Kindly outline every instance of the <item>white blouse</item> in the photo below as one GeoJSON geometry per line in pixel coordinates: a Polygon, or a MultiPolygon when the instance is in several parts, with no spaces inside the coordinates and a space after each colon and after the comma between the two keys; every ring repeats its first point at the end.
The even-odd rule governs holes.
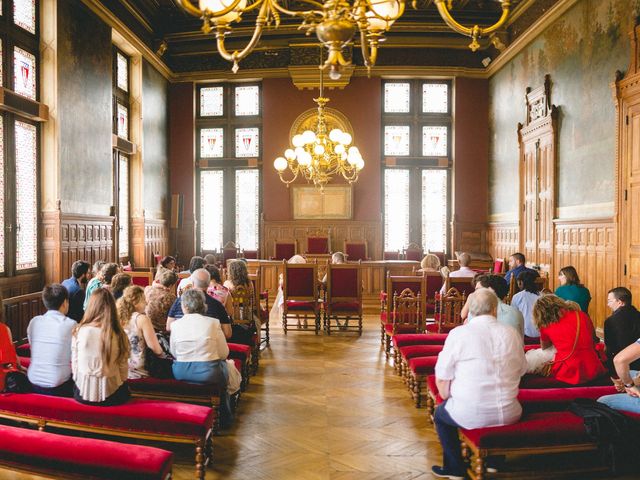
{"type": "Polygon", "coordinates": [[[111,395],[127,380],[128,370],[128,359],[124,358],[120,363],[115,363],[118,356],[118,345],[114,337],[112,341],[111,362],[107,365],[103,364],[101,354],[102,350],[101,329],[94,326],[86,325],[81,327],[72,340],[72,368],[73,378],[81,396],[85,401],[96,402],[102,402],[111,395]]]}
{"type": "Polygon", "coordinates": [[[228,356],[229,350],[218,319],[195,313],[188,314],[177,320],[171,325],[170,350],[178,362],[203,362],[224,359],[228,356]]]}

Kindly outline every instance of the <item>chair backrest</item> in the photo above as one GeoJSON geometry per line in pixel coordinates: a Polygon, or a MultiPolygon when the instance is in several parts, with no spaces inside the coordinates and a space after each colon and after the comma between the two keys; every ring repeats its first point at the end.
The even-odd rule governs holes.
{"type": "Polygon", "coordinates": [[[259,254],[258,250],[243,250],[242,253],[243,258],[248,259],[258,259],[259,254]]]}
{"type": "Polygon", "coordinates": [[[254,294],[254,307],[258,310],[262,309],[268,311],[268,291],[265,289],[263,289],[262,272],[259,266],[256,273],[249,273],[248,276],[252,283],[254,294]]]}
{"type": "Polygon", "coordinates": [[[162,260],[162,255],[158,254],[154,254],[153,257],[154,262],[153,264],[154,266],[158,266],[162,260]]]}
{"type": "Polygon", "coordinates": [[[253,288],[241,285],[235,287],[231,293],[233,306],[233,312],[232,319],[234,323],[239,324],[252,325],[254,321],[253,318],[253,314],[255,310],[254,305],[254,295],[253,288]]]}
{"type": "Polygon", "coordinates": [[[347,256],[348,261],[364,261],[368,259],[367,242],[365,241],[348,241],[344,240],[344,252],[347,256]]]}
{"type": "Polygon", "coordinates": [[[349,264],[328,264],[327,269],[327,303],[349,301],[359,301],[361,304],[362,296],[362,290],[361,269],[359,265],[349,264]]]}
{"type": "Polygon", "coordinates": [[[138,286],[145,287],[151,285],[153,281],[153,274],[148,271],[144,272],[140,271],[128,271],[127,274],[131,277],[132,281],[132,285],[136,285],[138,286]]]}
{"type": "MultiPolygon", "coordinates": [[[[424,294],[426,290],[425,276],[421,275],[409,276],[404,275],[402,276],[391,275],[387,272],[386,292],[389,300],[392,300],[394,295],[402,292],[407,289],[411,290],[416,297],[419,293],[423,304],[420,311],[426,312],[426,299],[424,294]]],[[[393,301],[387,301],[387,313],[390,314],[393,307],[393,301]]]]}
{"type": "Polygon", "coordinates": [[[512,274],[510,277],[509,288],[509,292],[507,298],[505,298],[504,302],[510,304],[511,300],[513,297],[518,291],[516,276],[512,274]]]}
{"type": "Polygon", "coordinates": [[[422,248],[418,245],[414,243],[410,243],[405,249],[405,260],[414,261],[421,261],[423,256],[423,252],[422,248]]]}
{"type": "Polygon", "coordinates": [[[400,260],[400,252],[398,251],[387,251],[383,252],[383,260],[400,260]]]}
{"type": "Polygon", "coordinates": [[[307,248],[306,253],[311,254],[330,254],[330,243],[329,236],[323,236],[317,235],[307,237],[307,248]]]}
{"type": "Polygon", "coordinates": [[[441,268],[442,267],[447,265],[446,255],[445,252],[442,252],[430,251],[426,253],[429,253],[434,255],[439,258],[440,264],[441,268]]]}
{"type": "Polygon", "coordinates": [[[445,280],[439,272],[424,271],[425,285],[425,289],[424,291],[425,301],[427,305],[427,312],[428,314],[430,309],[433,312],[436,302],[435,297],[440,291],[445,280]]]}
{"type": "Polygon", "coordinates": [[[396,333],[397,328],[401,326],[405,328],[401,331],[405,332],[407,328],[415,328],[416,333],[424,331],[424,317],[422,309],[423,303],[420,293],[415,294],[411,289],[407,288],[399,293],[395,292],[393,296],[393,311],[392,320],[394,333],[396,333]]]}
{"type": "Polygon", "coordinates": [[[274,247],[274,255],[273,260],[288,260],[296,254],[296,242],[275,242],[274,247]]]}
{"type": "Polygon", "coordinates": [[[227,266],[227,260],[234,259],[238,258],[238,249],[235,243],[229,242],[224,245],[222,254],[223,256],[222,261],[223,265],[227,266]]]}
{"type": "Polygon", "coordinates": [[[284,300],[295,300],[316,301],[318,290],[317,265],[313,263],[309,264],[291,264],[283,262],[284,267],[283,284],[282,288],[284,300]]]}
{"type": "Polygon", "coordinates": [[[447,277],[447,283],[446,290],[448,291],[453,288],[459,292],[467,296],[475,290],[475,286],[473,283],[473,277],[447,277]]]}
{"type": "Polygon", "coordinates": [[[503,273],[505,264],[504,258],[495,258],[493,266],[492,273],[496,274],[503,273]]]}
{"type": "Polygon", "coordinates": [[[465,303],[466,295],[454,288],[450,288],[445,294],[439,296],[438,306],[435,317],[438,328],[438,333],[443,333],[462,324],[463,320],[461,316],[461,311],[465,303]]]}

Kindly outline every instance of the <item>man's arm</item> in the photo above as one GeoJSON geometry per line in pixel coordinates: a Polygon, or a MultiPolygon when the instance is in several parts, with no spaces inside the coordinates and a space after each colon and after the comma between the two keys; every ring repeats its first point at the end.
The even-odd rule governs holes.
{"type": "Polygon", "coordinates": [[[436,377],[436,385],[438,389],[438,391],[443,400],[445,400],[449,398],[450,394],[450,388],[451,380],[441,380],[436,377]]]}
{"type": "MultiPolygon", "coordinates": [[[[640,343],[635,342],[628,346],[616,355],[613,361],[617,373],[623,384],[629,385],[633,383],[633,380],[630,375],[629,371],[629,367],[632,362],[640,358],[640,343]]],[[[627,390],[629,394],[629,389],[627,389],[627,390]]],[[[638,396],[637,394],[632,396],[638,396]]]]}

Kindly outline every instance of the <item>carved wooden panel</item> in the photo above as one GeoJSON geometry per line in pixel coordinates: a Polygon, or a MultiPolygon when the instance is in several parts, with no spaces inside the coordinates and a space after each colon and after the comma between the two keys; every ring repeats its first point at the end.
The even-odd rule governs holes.
{"type": "Polygon", "coordinates": [[[519,251],[519,227],[517,223],[513,222],[507,223],[489,223],[487,234],[488,252],[495,258],[503,258],[507,259],[510,255],[519,251]]]}
{"type": "Polygon", "coordinates": [[[553,273],[550,277],[550,286],[554,289],[558,286],[557,273],[562,267],[571,265],[575,267],[581,280],[590,291],[592,298],[589,309],[589,314],[598,328],[602,330],[605,318],[610,315],[606,300],[608,290],[618,286],[616,254],[616,226],[612,219],[600,221],[568,222],[556,221],[555,230],[555,249],[553,273]]]}
{"type": "Polygon", "coordinates": [[[43,278],[41,273],[31,273],[29,274],[19,275],[12,277],[0,277],[0,290],[2,294],[2,298],[6,299],[12,297],[23,295],[36,291],[40,291],[43,287],[43,278]]]}
{"type": "Polygon", "coordinates": [[[453,227],[453,251],[480,252],[487,252],[487,237],[486,224],[482,223],[458,222],[454,222],[453,227]]]}
{"type": "Polygon", "coordinates": [[[42,212],[42,239],[42,249],[43,259],[42,263],[44,274],[44,279],[45,283],[50,283],[59,281],[64,276],[61,270],[60,239],[61,230],[60,219],[61,214],[60,210],[42,212]]]}
{"type": "Polygon", "coordinates": [[[169,230],[166,220],[155,220],[145,219],[144,230],[144,256],[146,263],[138,266],[155,266],[154,261],[154,255],[157,254],[164,256],[169,255],[169,230]]]}
{"type": "Polygon", "coordinates": [[[115,262],[113,241],[114,227],[114,218],[109,216],[77,215],[63,214],[61,220],[61,249],[62,279],[70,274],[72,263],[77,260],[83,260],[92,263],[98,260],[115,262]]]}
{"type": "Polygon", "coordinates": [[[4,299],[3,304],[5,322],[10,329],[14,341],[26,338],[27,326],[32,318],[45,312],[46,310],[41,299],[41,291],[33,293],[4,299]]]}
{"type": "Polygon", "coordinates": [[[273,254],[275,241],[281,239],[295,239],[297,243],[299,252],[305,252],[307,236],[312,232],[322,231],[329,232],[332,251],[338,251],[342,249],[345,241],[367,241],[369,255],[373,260],[382,258],[382,230],[380,222],[340,221],[336,220],[326,221],[321,220],[309,221],[280,221],[264,222],[260,248],[261,256],[268,258],[273,254]]]}

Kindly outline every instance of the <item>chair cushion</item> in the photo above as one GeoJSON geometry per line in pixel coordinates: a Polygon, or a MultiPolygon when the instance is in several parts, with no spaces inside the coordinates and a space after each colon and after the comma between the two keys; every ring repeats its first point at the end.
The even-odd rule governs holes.
{"type": "Polygon", "coordinates": [[[249,356],[252,348],[248,345],[232,343],[228,343],[229,351],[229,358],[244,358],[249,356]]]}
{"type": "Polygon", "coordinates": [[[416,357],[408,360],[408,366],[412,373],[420,375],[428,375],[434,373],[435,366],[437,362],[437,356],[429,356],[427,357],[416,357]]]}
{"type": "Polygon", "coordinates": [[[592,443],[585,431],[583,419],[569,412],[547,412],[543,413],[533,413],[525,416],[518,422],[511,425],[482,428],[470,430],[461,429],[461,431],[471,443],[479,448],[517,448],[565,445],[580,443],[592,443]]]}
{"type": "Polygon", "coordinates": [[[442,404],[443,400],[439,393],[436,383],[436,379],[435,375],[428,375],[426,383],[428,392],[430,396],[432,396],[435,400],[435,405],[442,404]]]}
{"type": "Polygon", "coordinates": [[[215,419],[215,412],[208,407],[177,402],[141,399],[133,399],[122,405],[104,407],[81,404],[70,398],[55,397],[36,394],[17,394],[5,393],[0,395],[0,411],[8,412],[29,417],[38,417],[48,420],[58,420],[66,423],[109,428],[125,431],[143,432],[191,437],[203,437],[213,426],[215,419]]]}
{"type": "MultiPolygon", "coordinates": [[[[397,325],[396,326],[396,333],[406,333],[415,332],[417,328],[416,326],[399,324],[397,325]]],[[[390,323],[386,323],[384,326],[386,334],[392,335],[393,334],[394,324],[390,323]]]]}
{"type": "Polygon", "coordinates": [[[429,345],[444,344],[448,334],[399,334],[392,337],[393,344],[398,348],[409,345],[429,345]]]}
{"type": "Polygon", "coordinates": [[[355,312],[360,312],[362,303],[358,302],[333,302],[328,306],[331,310],[355,312]]]}
{"type": "Polygon", "coordinates": [[[399,350],[400,354],[404,359],[408,360],[417,357],[426,357],[430,356],[437,355],[441,352],[444,346],[442,345],[407,345],[409,346],[400,347],[399,350]]]}
{"type": "Polygon", "coordinates": [[[438,332],[438,325],[434,323],[430,323],[426,325],[426,331],[435,334],[445,334],[451,331],[451,330],[456,327],[452,327],[444,326],[440,327],[441,332],[438,332]]]}
{"type": "Polygon", "coordinates": [[[0,426],[0,458],[18,466],[31,466],[57,472],[66,472],[83,475],[92,478],[117,479],[165,479],[170,472],[173,461],[173,453],[158,448],[120,443],[97,439],[73,437],[8,426],[0,426]]]}
{"type": "Polygon", "coordinates": [[[602,396],[616,393],[614,385],[604,386],[581,387],[569,388],[531,389],[521,389],[518,395],[518,399],[526,412],[551,411],[557,411],[564,410],[571,402],[577,398],[584,398],[596,400],[602,396]]]}
{"type": "Polygon", "coordinates": [[[537,389],[560,388],[572,388],[590,386],[607,386],[611,385],[611,381],[607,375],[602,376],[592,381],[582,385],[573,385],[561,382],[552,377],[546,377],[538,375],[528,374],[523,376],[520,382],[520,389],[537,389]]]}
{"type": "Polygon", "coordinates": [[[287,300],[286,303],[287,310],[301,311],[306,310],[310,310],[315,311],[317,308],[317,303],[312,301],[305,301],[287,300]]]}
{"type": "Polygon", "coordinates": [[[219,385],[213,384],[201,384],[191,383],[174,379],[163,379],[151,377],[144,377],[146,378],[129,379],[128,383],[132,392],[159,392],[164,393],[205,396],[219,396],[221,389],[219,385]]]}

